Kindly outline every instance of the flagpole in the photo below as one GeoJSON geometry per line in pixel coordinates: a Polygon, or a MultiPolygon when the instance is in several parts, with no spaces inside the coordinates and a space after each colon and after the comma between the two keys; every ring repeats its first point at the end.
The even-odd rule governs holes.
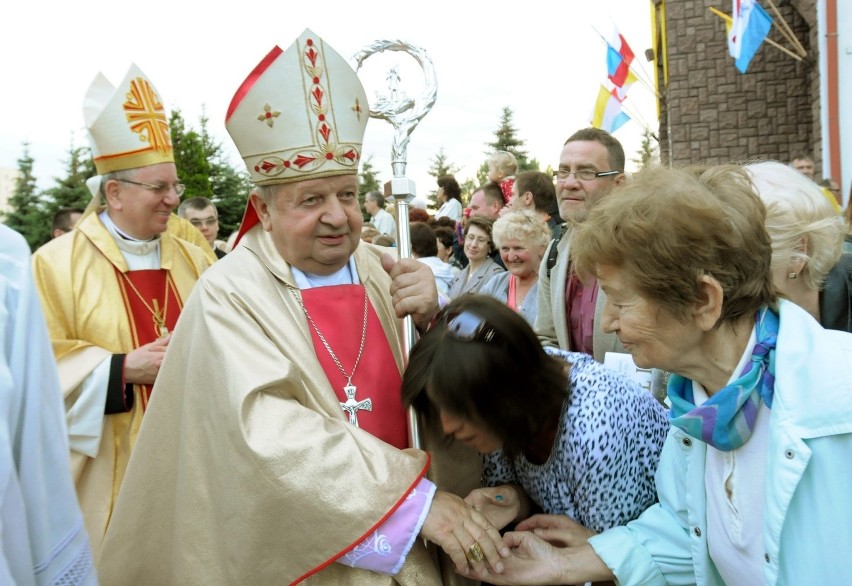
{"type": "Polygon", "coordinates": [[[625,96],[625,101],[621,101],[622,108],[630,115],[632,119],[638,122],[646,129],[650,127],[646,118],[642,116],[640,111],[632,106],[632,103],[626,106],[625,102],[627,98],[625,96]]]}
{"type": "MultiPolygon", "coordinates": [[[[392,67],[387,74],[389,95],[376,95],[375,106],[370,108],[370,117],[388,121],[395,130],[391,158],[393,177],[385,186],[385,194],[395,204],[397,213],[397,250],[400,259],[411,258],[411,246],[409,205],[415,196],[415,183],[405,175],[407,163],[407,149],[411,133],[419,122],[434,106],[437,94],[437,84],[432,62],[424,50],[400,40],[379,40],[364,48],[353,57],[356,73],[366,58],[373,54],[387,50],[407,53],[417,61],[424,74],[424,92],[415,100],[408,97],[400,87],[400,77],[397,67],[392,67]]],[[[423,449],[417,412],[413,406],[408,408],[408,429],[410,446],[417,449],[423,449]]],[[[403,350],[406,360],[416,340],[417,334],[412,316],[408,315],[403,320],[403,350]]]]}
{"type": "Polygon", "coordinates": [[[773,1],[774,0],[767,0],[768,3],[780,22],[780,29],[782,33],[794,46],[797,52],[801,57],[807,57],[807,52],[799,41],[773,1]]]}
{"type": "MultiPolygon", "coordinates": [[[[633,62],[627,67],[633,71],[637,78],[644,80],[646,86],[656,97],[661,98],[656,88],[656,84],[653,81],[651,74],[646,71],[641,61],[633,60],[637,64],[636,68],[633,68],[633,62]]],[[[609,19],[616,32],[621,36],[620,30],[612,16],[609,14],[609,19]]]]}
{"type": "MultiPolygon", "coordinates": [[[[640,69],[634,68],[632,64],[628,64],[628,70],[633,72],[637,80],[644,87],[660,100],[661,96],[657,90],[646,77],[646,74],[640,69]]],[[[602,42],[608,47],[612,46],[606,38],[592,25],[593,30],[598,34],[602,42]]]]}

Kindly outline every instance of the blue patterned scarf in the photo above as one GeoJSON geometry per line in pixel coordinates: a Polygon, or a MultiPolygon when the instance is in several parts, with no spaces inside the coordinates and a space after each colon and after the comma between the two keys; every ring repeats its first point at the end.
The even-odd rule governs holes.
{"type": "Polygon", "coordinates": [[[671,423],[693,437],[723,451],[730,451],[738,448],[747,442],[754,428],[757,415],[762,402],[771,409],[775,382],[775,351],[779,326],[779,315],[765,306],[756,314],[756,343],[751,358],[739,378],[713,395],[710,399],[700,406],[694,404],[692,381],[675,374],[670,377],[667,392],[671,402],[670,419],[671,423]]]}

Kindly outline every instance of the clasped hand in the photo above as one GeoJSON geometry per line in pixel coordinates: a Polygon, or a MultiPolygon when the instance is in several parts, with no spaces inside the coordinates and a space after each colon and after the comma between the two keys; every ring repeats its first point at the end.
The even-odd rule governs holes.
{"type": "MultiPolygon", "coordinates": [[[[518,489],[511,485],[505,485],[497,487],[483,488],[472,490],[464,500],[483,515],[497,530],[502,529],[510,523],[522,516],[522,503],[518,489]]],[[[524,493],[524,500],[528,499],[524,493]]]]}
{"type": "Polygon", "coordinates": [[[421,530],[421,535],[442,548],[450,557],[455,565],[457,572],[464,574],[470,573],[481,576],[503,573],[502,558],[509,555],[509,548],[505,546],[499,532],[485,517],[456,495],[442,491],[436,491],[428,514],[421,530]],[[484,558],[478,562],[470,553],[471,549],[477,543],[484,558]]]}
{"type": "Polygon", "coordinates": [[[159,338],[130,352],[125,356],[124,367],[124,378],[126,383],[135,384],[154,384],[162,363],[171,334],[164,337],[159,338]]]}
{"type": "Polygon", "coordinates": [[[499,574],[475,574],[469,570],[461,574],[474,579],[483,579],[496,585],[529,584],[527,585],[585,582],[588,568],[573,562],[571,554],[593,561],[592,567],[602,579],[608,579],[612,575],[593,552],[587,542],[595,533],[565,515],[535,515],[518,524],[515,531],[504,534],[504,544],[511,549],[511,555],[504,559],[504,571],[499,574]]]}

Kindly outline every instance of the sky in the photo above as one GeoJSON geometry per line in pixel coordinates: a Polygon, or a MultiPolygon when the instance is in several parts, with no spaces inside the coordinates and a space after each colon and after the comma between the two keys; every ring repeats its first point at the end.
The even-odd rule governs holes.
{"type": "MultiPolygon", "coordinates": [[[[188,124],[196,127],[203,111],[209,117],[209,129],[234,165],[243,165],[224,127],[225,112],[237,87],[275,44],[285,49],[308,27],[346,59],[378,40],[400,40],[423,49],[432,61],[437,82],[437,103],[410,135],[407,174],[422,197],[436,189],[428,169],[441,148],[450,162],[460,168],[458,179],[475,178],[506,106],[513,110],[513,123],[529,157],[555,167],[563,141],[576,130],[587,126],[600,84],[606,79],[605,46],[597,31],[607,36],[617,27],[636,53],[635,66],[650,79],[651,68],[642,55],[650,45],[650,3],[642,0],[600,0],[590,3],[527,0],[523,2],[465,2],[442,0],[416,4],[375,0],[359,3],[330,0],[318,5],[287,2],[242,5],[230,2],[203,3],[152,0],[139,5],[105,0],[49,1],[34,5],[22,2],[5,3],[0,45],[0,168],[15,168],[27,141],[40,188],[48,188],[64,173],[69,147],[88,145],[82,114],[82,99],[98,71],[117,85],[135,62],[155,85],[168,110],[179,109],[188,124]]],[[[384,75],[393,65],[400,68],[402,91],[416,99],[423,90],[423,76],[413,59],[404,53],[387,51],[366,58],[359,73],[371,102],[377,93],[388,94],[384,75]]],[[[636,118],[615,132],[629,159],[636,156],[646,124],[656,131],[656,107],[653,93],[639,82],[630,89],[626,103],[636,118]]],[[[391,178],[390,154],[394,129],[384,120],[369,121],[362,151],[384,182],[391,178]]]]}

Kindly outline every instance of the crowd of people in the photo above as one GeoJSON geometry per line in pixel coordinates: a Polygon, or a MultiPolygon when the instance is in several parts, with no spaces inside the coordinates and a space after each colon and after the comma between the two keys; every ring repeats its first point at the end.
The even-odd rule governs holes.
{"type": "Polygon", "coordinates": [[[19,236],[0,225],[0,392],[1,582],[21,584],[367,584],[371,585],[570,584],[609,580],[624,584],[850,583],[847,482],[852,478],[852,252],[852,204],[841,216],[836,190],[816,184],[812,159],[677,169],[654,167],[627,177],[622,144],[602,129],[582,128],[566,138],[553,175],[521,170],[510,152],[489,155],[487,181],[466,198],[453,175],[437,178],[438,211],[410,210],[412,258],[399,258],[393,245],[398,221],[380,192],[369,192],[360,208],[357,174],[369,103],[355,71],[323,40],[308,29],[285,50],[274,47],[236,90],[225,123],[254,185],[240,229],[227,242],[218,238],[218,211],[209,199],[187,195],[176,167],[162,95],[135,64],[117,86],[98,74],[83,102],[96,172],[87,209],[65,209],[54,219],[54,239],[30,256],[19,236]],[[665,398],[648,392],[637,374],[659,372],[668,383],[665,398]],[[418,340],[407,354],[401,319],[411,318],[418,340]],[[607,366],[613,355],[629,360],[638,377],[607,366]]]}

